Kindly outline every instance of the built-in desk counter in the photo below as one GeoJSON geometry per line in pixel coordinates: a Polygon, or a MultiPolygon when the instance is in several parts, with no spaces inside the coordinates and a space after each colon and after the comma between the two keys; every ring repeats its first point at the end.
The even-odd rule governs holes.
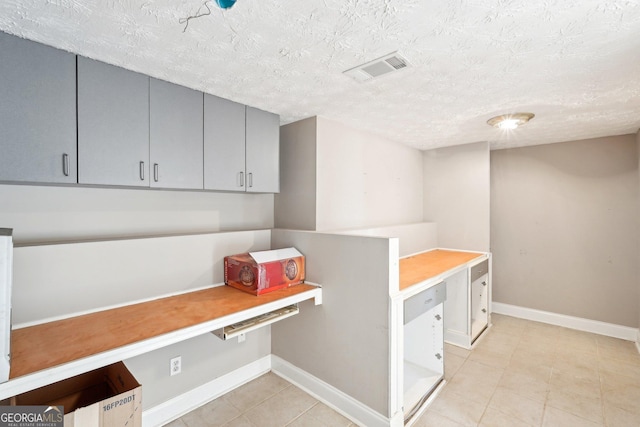
{"type": "Polygon", "coordinates": [[[400,259],[399,265],[400,273],[399,287],[401,294],[408,298],[424,290],[441,282],[446,282],[446,300],[444,304],[444,335],[445,341],[468,349],[490,323],[489,305],[491,292],[489,266],[491,253],[435,249],[400,259]]]}
{"type": "MultiPolygon", "coordinates": [[[[444,383],[444,341],[469,348],[473,339],[471,325],[473,300],[470,283],[471,272],[475,265],[482,264],[490,258],[488,253],[435,249],[399,259],[399,293],[394,300],[392,313],[402,313],[403,329],[402,338],[397,340],[398,360],[403,360],[401,372],[403,387],[397,391],[403,393],[404,420],[406,425],[412,425],[419,417],[444,383]]],[[[488,286],[484,291],[485,299],[488,294],[488,286]]],[[[488,313],[485,309],[485,328],[488,313]]]]}
{"type": "Polygon", "coordinates": [[[400,259],[400,292],[414,285],[419,284],[454,269],[462,266],[480,257],[486,257],[485,253],[455,251],[449,250],[436,249],[429,251],[414,255],[400,259]]]}
{"type": "Polygon", "coordinates": [[[11,362],[10,380],[0,385],[0,399],[8,397],[125,359],[132,357],[206,333],[301,301],[314,299],[316,304],[322,304],[322,291],[320,287],[307,284],[303,284],[257,296],[223,285],[192,292],[23,328],[12,331],[11,340],[12,357],[11,362]]]}

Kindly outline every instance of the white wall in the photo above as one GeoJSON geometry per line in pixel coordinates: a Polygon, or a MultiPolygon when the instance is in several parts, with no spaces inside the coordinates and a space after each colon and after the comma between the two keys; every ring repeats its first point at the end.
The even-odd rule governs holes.
{"type": "Polygon", "coordinates": [[[273,228],[273,194],[248,194],[201,192],[145,190],[137,189],[8,185],[0,184],[0,227],[14,228],[14,242],[18,244],[27,243],[140,236],[249,229],[273,228]]]}
{"type": "Polygon", "coordinates": [[[404,257],[426,251],[438,247],[437,223],[418,223],[416,224],[406,224],[372,228],[357,229],[338,231],[334,233],[339,234],[345,234],[361,236],[388,237],[397,237],[399,240],[399,256],[404,257]]]}
{"type": "Polygon", "coordinates": [[[422,155],[420,151],[344,125],[322,117],[317,117],[317,193],[316,230],[322,231],[414,223],[422,221],[422,155]]]}
{"type": "Polygon", "coordinates": [[[248,333],[244,342],[240,343],[236,340],[223,341],[213,334],[205,334],[140,356],[125,360],[126,366],[143,386],[143,410],[149,409],[204,384],[271,354],[271,328],[268,326],[248,333]],[[182,371],[179,375],[169,376],[169,361],[176,356],[182,356],[182,371]]]}
{"type": "Polygon", "coordinates": [[[423,155],[424,167],[424,220],[437,223],[438,228],[438,246],[445,248],[484,251],[490,251],[490,156],[489,145],[486,141],[477,143],[468,144],[425,151],[423,155]]]}
{"type": "Polygon", "coordinates": [[[491,151],[491,243],[493,255],[493,299],[498,302],[636,328],[639,322],[638,272],[638,157],[635,135],[618,136],[502,150],[491,151]]]}
{"type": "MultiPolygon", "coordinates": [[[[14,228],[16,271],[14,281],[14,321],[19,323],[35,321],[48,317],[125,302],[128,298],[142,298],[222,282],[222,256],[228,252],[267,249],[270,244],[270,230],[260,231],[266,238],[235,239],[224,233],[220,236],[231,239],[217,246],[205,235],[192,235],[176,239],[183,243],[172,248],[171,238],[157,238],[68,244],[70,241],[162,235],[241,229],[273,228],[273,196],[269,195],[117,189],[7,185],[0,185],[0,227],[14,228]],[[66,242],[48,246],[28,246],[31,242],[66,242]],[[85,277],[84,281],[68,281],[85,277]],[[197,253],[185,252],[188,247],[197,253]],[[46,255],[52,248],[55,254],[46,255]]],[[[124,361],[143,386],[144,399],[143,408],[147,409],[270,354],[271,336],[270,327],[249,333],[243,344],[233,340],[224,342],[212,335],[205,335],[124,361]],[[183,360],[182,374],[169,377],[169,359],[180,354],[183,360]]]]}

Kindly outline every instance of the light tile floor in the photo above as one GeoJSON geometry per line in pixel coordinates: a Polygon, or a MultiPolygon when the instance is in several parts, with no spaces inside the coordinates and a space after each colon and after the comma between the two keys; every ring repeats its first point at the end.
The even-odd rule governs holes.
{"type": "MultiPolygon", "coordinates": [[[[445,351],[445,376],[447,384],[417,423],[415,427],[458,427],[462,426],[497,427],[505,426],[572,427],[606,426],[611,427],[640,427],[640,356],[634,344],[630,342],[535,322],[493,314],[493,325],[470,351],[446,344],[445,351]]],[[[169,424],[170,427],[233,426],[262,427],[300,427],[355,426],[350,421],[273,373],[268,373],[169,424]]]]}

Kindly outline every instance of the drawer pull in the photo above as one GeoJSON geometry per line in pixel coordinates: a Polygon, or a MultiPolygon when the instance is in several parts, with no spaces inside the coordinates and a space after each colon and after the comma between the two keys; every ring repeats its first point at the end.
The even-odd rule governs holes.
{"type": "Polygon", "coordinates": [[[438,314],[435,315],[436,320],[438,320],[438,321],[442,319],[442,317],[438,314]]]}
{"type": "Polygon", "coordinates": [[[435,356],[438,360],[442,359],[442,357],[440,353],[436,353],[435,356]]]}
{"type": "Polygon", "coordinates": [[[484,313],[488,312],[487,311],[487,310],[483,308],[482,311],[484,313]]]}

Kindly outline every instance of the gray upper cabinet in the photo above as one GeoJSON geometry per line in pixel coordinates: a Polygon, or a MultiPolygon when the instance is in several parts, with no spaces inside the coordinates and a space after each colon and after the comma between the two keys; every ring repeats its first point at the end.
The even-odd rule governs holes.
{"type": "Polygon", "coordinates": [[[211,95],[204,94],[204,189],[230,191],[245,191],[246,182],[245,165],[245,106],[241,104],[211,95]]]}
{"type": "Polygon", "coordinates": [[[78,56],[77,83],[78,115],[78,182],[82,184],[95,184],[149,187],[149,77],[121,68],[78,56]]]}
{"type": "Polygon", "coordinates": [[[246,168],[247,180],[246,191],[250,192],[279,193],[279,115],[250,107],[246,107],[246,168]]]}
{"type": "Polygon", "coordinates": [[[150,143],[151,187],[187,189],[203,189],[203,93],[184,87],[167,82],[150,78],[150,143]]]}
{"type": "Polygon", "coordinates": [[[279,116],[234,102],[104,63],[62,51],[0,32],[0,182],[75,183],[79,184],[273,193],[279,192],[279,116]]]}
{"type": "Polygon", "coordinates": [[[279,192],[279,115],[270,113],[207,94],[205,94],[204,103],[204,165],[205,189],[270,193],[279,192]]]}
{"type": "Polygon", "coordinates": [[[76,130],[76,59],[75,55],[0,32],[0,181],[13,181],[59,183],[77,183],[76,130]]]}

